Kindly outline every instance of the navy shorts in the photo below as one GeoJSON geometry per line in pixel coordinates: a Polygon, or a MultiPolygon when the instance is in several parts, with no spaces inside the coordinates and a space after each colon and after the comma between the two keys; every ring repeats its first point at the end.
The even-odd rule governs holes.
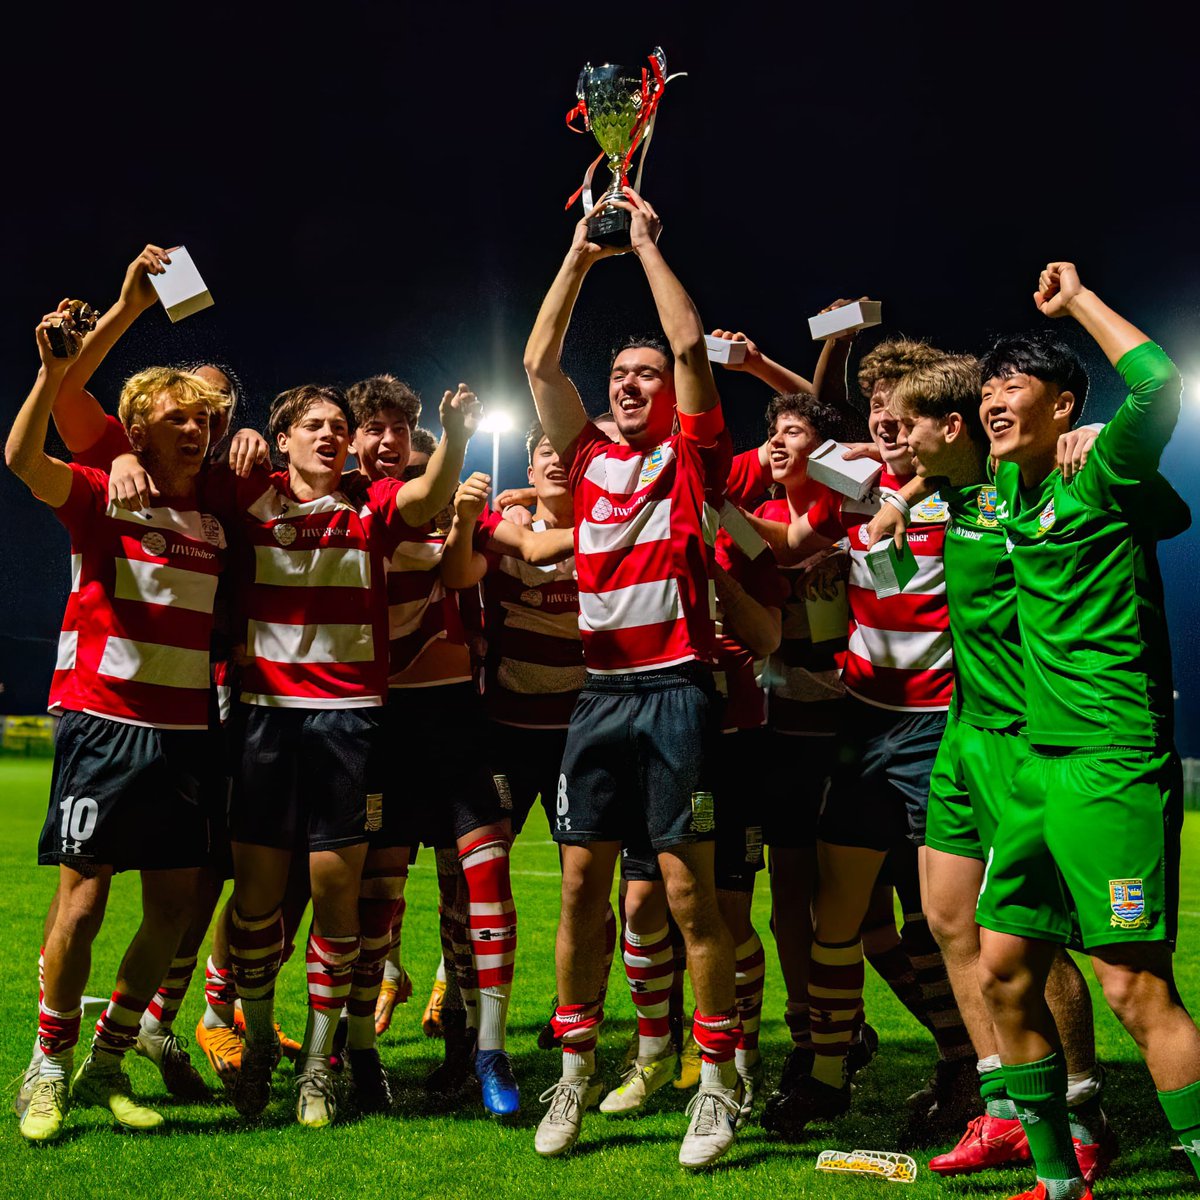
{"type": "Polygon", "coordinates": [[[818,837],[827,844],[886,851],[905,837],[918,846],[924,843],[931,772],[946,725],[946,711],[909,712],[884,709],[851,698],[847,702],[846,723],[836,742],[828,792],[819,820],[818,837]]]}
{"type": "Polygon", "coordinates": [[[380,782],[371,775],[384,714],[381,707],[310,709],[239,705],[233,716],[234,743],[240,750],[231,803],[230,832],[232,842],[291,850],[307,845],[309,852],[331,850],[367,842],[371,833],[382,829],[382,793],[380,782]]]}
{"type": "Polygon", "coordinates": [[[716,707],[711,672],[695,664],[622,675],[589,675],[572,714],[555,797],[553,837],[559,843],[628,842],[644,834],[654,852],[715,837],[714,802],[705,762],[706,750],[719,735],[714,717],[716,707]]]}
{"type": "MultiPolygon", "coordinates": [[[[441,849],[454,848],[458,839],[483,826],[498,823],[508,816],[487,765],[487,725],[479,696],[470,682],[436,686],[391,689],[388,706],[392,734],[388,739],[386,769],[388,779],[396,781],[395,797],[411,807],[411,815],[403,818],[403,827],[393,836],[441,849]]],[[[392,840],[391,845],[410,844],[402,840],[392,840]]]]}
{"type": "Polygon", "coordinates": [[[791,735],[768,730],[769,741],[759,769],[751,778],[753,782],[761,781],[765,799],[763,815],[766,841],[772,847],[782,849],[810,848],[815,846],[819,819],[834,759],[835,735],[791,735]]]}
{"type": "Polygon", "coordinates": [[[511,820],[514,836],[522,830],[535,803],[539,798],[550,828],[554,826],[556,794],[567,734],[566,728],[527,728],[490,721],[488,725],[488,765],[502,804],[511,820]]]}
{"type": "Polygon", "coordinates": [[[38,842],[39,865],[64,865],[84,875],[95,874],[98,867],[111,867],[114,871],[187,869],[208,865],[210,853],[210,819],[217,790],[216,750],[209,732],[204,730],[165,730],[130,724],[69,710],[59,719],[48,813],[38,842]]]}

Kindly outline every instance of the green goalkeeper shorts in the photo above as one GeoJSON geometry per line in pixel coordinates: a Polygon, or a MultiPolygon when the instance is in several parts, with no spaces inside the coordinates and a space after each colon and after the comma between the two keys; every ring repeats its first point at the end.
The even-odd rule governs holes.
{"type": "Polygon", "coordinates": [[[1175,942],[1177,917],[1182,799],[1182,768],[1175,751],[1161,752],[1125,747],[1105,747],[1059,752],[1045,747],[1032,749],[1018,771],[993,839],[977,909],[977,923],[990,930],[1065,944],[1072,941],[1072,913],[1078,922],[1079,938],[1085,949],[1121,942],[1175,942]]]}
{"type": "Polygon", "coordinates": [[[951,711],[931,776],[926,838],[926,845],[938,851],[984,861],[993,842],[997,825],[1011,791],[1013,778],[1028,752],[1028,741],[1022,732],[979,728],[963,722],[951,711]]]}

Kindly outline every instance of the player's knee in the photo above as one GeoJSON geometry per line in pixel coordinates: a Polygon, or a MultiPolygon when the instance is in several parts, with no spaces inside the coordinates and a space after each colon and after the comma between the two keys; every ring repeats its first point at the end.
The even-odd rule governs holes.
{"type": "Polygon", "coordinates": [[[944,956],[964,957],[979,954],[979,932],[974,920],[974,910],[972,905],[952,904],[931,897],[926,899],[925,912],[928,927],[944,956]]]}
{"type": "Polygon", "coordinates": [[[1100,972],[1100,982],[1105,999],[1113,1013],[1130,1034],[1140,1043],[1147,1025],[1161,1015],[1164,1003],[1169,1003],[1167,989],[1163,982],[1146,973],[1132,968],[1110,966],[1100,972]]]}
{"type": "Polygon", "coordinates": [[[977,975],[982,993],[989,1008],[993,1013],[1023,1009],[1033,986],[1032,974],[1026,965],[1011,957],[983,952],[977,964],[977,975]]]}

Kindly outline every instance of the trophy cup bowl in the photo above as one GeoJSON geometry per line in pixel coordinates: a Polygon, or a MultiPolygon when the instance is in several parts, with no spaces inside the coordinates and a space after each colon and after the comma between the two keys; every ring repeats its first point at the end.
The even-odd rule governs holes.
{"type": "Polygon", "coordinates": [[[67,330],[83,336],[95,329],[99,316],[98,311],[85,301],[70,300],[67,306],[58,316],[58,321],[47,328],[47,338],[54,357],[65,358],[71,357],[71,345],[66,335],[67,330]]]}
{"type": "MultiPolygon", "coordinates": [[[[665,57],[659,47],[652,55],[662,70],[648,85],[644,69],[611,64],[585,65],[579,77],[576,94],[585,115],[586,125],[597,141],[606,159],[611,178],[610,185],[599,201],[601,208],[588,222],[588,239],[596,244],[610,246],[629,246],[631,214],[610,204],[614,200],[625,200],[621,188],[627,162],[639,143],[645,140],[648,130],[648,120],[642,109],[649,103],[652,113],[665,76],[665,57]]],[[[590,186],[585,186],[584,203],[590,208],[590,186]]]]}

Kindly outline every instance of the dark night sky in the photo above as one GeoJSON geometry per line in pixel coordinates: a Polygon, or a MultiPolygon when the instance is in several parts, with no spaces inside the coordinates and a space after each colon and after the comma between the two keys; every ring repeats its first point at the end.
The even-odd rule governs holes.
{"type": "MultiPolygon", "coordinates": [[[[1026,20],[1013,6],[823,5],[782,16],[743,3],[702,21],[699,6],[347,3],[316,10],[270,4],[146,10],[117,29],[102,10],[53,9],[53,25],[26,40],[10,38],[1,85],[9,182],[4,192],[5,285],[0,296],[0,420],[7,424],[37,370],[32,330],[40,314],[68,293],[104,306],[114,300],[125,265],[147,241],[189,246],[218,303],[174,328],[154,309],[115,351],[94,384],[110,406],[126,373],[155,361],[224,358],[241,371],[256,424],[277,390],[307,380],[346,382],[385,369],[409,380],[425,397],[430,418],[443,388],[467,379],[484,397],[532,415],[519,357],[538,302],[568,244],[574,218],[562,210],[596,148],[563,125],[583,62],[637,62],[659,41],[672,69],[690,73],[666,91],[643,186],[667,222],[662,245],[709,324],[743,329],[775,357],[805,371],[816,361],[804,319],[836,296],[868,293],[884,300],[885,330],[927,337],[951,350],[980,350],[992,333],[1038,323],[1028,295],[1048,258],[1073,258],[1091,286],[1165,345],[1200,391],[1200,262],[1194,49],[1159,5],[1061,5],[1026,20]]],[[[0,471],[10,550],[0,565],[0,711],[35,711],[42,702],[67,579],[65,534],[10,476],[0,471]]],[[[591,408],[602,402],[606,349],[620,333],[654,324],[648,290],[633,259],[599,265],[578,307],[566,358],[591,408]]],[[[1183,750],[1200,755],[1200,619],[1191,600],[1200,552],[1195,531],[1162,548],[1176,656],[1183,750]]],[[[1200,404],[1189,400],[1164,469],[1194,508],[1200,504],[1200,404]]],[[[718,377],[739,448],[757,441],[767,393],[752,380],[718,377]]],[[[1082,343],[1093,371],[1092,419],[1109,416],[1121,398],[1115,375],[1082,343]]],[[[523,463],[513,435],[500,484],[517,483],[523,463]]],[[[467,466],[488,468],[491,440],[480,437],[467,466]]]]}

